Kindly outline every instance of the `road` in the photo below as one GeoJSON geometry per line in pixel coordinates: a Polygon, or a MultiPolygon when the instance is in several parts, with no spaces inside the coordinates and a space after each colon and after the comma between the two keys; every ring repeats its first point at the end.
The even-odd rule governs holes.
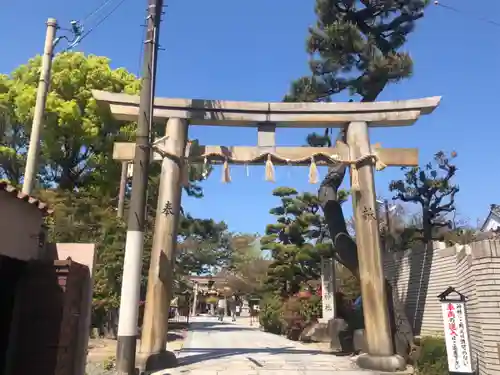
{"type": "Polygon", "coordinates": [[[216,318],[198,317],[193,319],[184,347],[178,354],[179,362],[179,367],[154,373],[156,375],[227,375],[235,374],[248,375],[316,375],[336,374],[341,375],[370,375],[374,372],[361,370],[347,357],[339,357],[316,350],[312,350],[301,344],[290,341],[283,337],[263,332],[257,328],[242,324],[227,322],[218,322],[216,318]]]}

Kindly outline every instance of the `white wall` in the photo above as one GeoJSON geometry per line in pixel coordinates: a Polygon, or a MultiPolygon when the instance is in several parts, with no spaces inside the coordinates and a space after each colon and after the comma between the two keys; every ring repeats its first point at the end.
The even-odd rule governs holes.
{"type": "Polygon", "coordinates": [[[30,204],[15,197],[11,194],[0,190],[0,254],[9,257],[25,261],[38,258],[42,255],[39,249],[39,236],[43,220],[42,212],[34,205],[30,204]]]}
{"type": "Polygon", "coordinates": [[[493,215],[490,215],[487,220],[482,230],[484,232],[492,231],[497,229],[500,225],[500,221],[493,215]]]}
{"type": "Polygon", "coordinates": [[[415,335],[443,335],[443,323],[440,303],[437,296],[451,285],[468,297],[466,307],[470,338],[474,361],[479,363],[479,375],[496,375],[500,374],[500,246],[500,240],[485,240],[468,245],[445,248],[444,244],[434,243],[432,251],[425,251],[421,248],[385,255],[385,272],[395,290],[400,302],[404,305],[408,319],[415,335]]]}

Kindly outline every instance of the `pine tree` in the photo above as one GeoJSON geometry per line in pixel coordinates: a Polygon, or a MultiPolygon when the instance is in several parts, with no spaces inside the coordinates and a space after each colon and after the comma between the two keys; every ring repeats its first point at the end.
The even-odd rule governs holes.
{"type": "Polygon", "coordinates": [[[289,296],[298,292],[303,285],[311,280],[317,280],[320,276],[320,256],[333,256],[331,245],[318,241],[324,233],[325,222],[320,214],[320,203],[317,197],[309,193],[299,194],[294,188],[280,187],[273,191],[273,195],[280,198],[282,204],[271,209],[270,214],[277,216],[277,222],[266,226],[266,235],[261,239],[262,249],[271,250],[273,260],[269,267],[267,284],[271,289],[281,291],[282,296],[289,296]]]}
{"type": "MultiPolygon", "coordinates": [[[[413,62],[408,53],[401,51],[410,33],[414,30],[416,21],[424,16],[423,11],[430,0],[316,0],[317,24],[310,28],[307,43],[307,51],[311,57],[310,63],[311,74],[292,83],[289,93],[284,100],[289,101],[322,102],[332,101],[334,96],[347,90],[353,101],[373,102],[389,83],[395,83],[410,77],[413,71],[413,62]]],[[[346,167],[342,165],[331,166],[321,185],[318,194],[331,237],[335,239],[334,245],[338,260],[359,279],[359,264],[356,244],[348,232],[339,199],[339,188],[345,176],[346,167]]],[[[308,138],[308,143],[315,146],[328,146],[332,144],[328,128],[324,134],[311,134],[308,138]]],[[[336,140],[345,141],[346,129],[341,129],[336,140]]],[[[388,301],[392,301],[392,292],[390,284],[386,281],[388,301]]],[[[405,348],[397,352],[407,355],[405,348]]],[[[390,307],[390,316],[394,315],[390,307]]],[[[398,335],[401,340],[404,335],[398,335]]]]}
{"type": "Polygon", "coordinates": [[[310,62],[311,76],[304,77],[293,83],[290,92],[286,97],[285,101],[331,101],[331,97],[347,89],[351,95],[359,96],[361,101],[374,101],[388,83],[394,83],[411,76],[413,69],[413,62],[408,53],[399,50],[405,43],[409,34],[414,30],[415,21],[423,17],[423,11],[429,0],[317,0],[315,10],[317,17],[316,25],[310,28],[307,43],[307,51],[311,57],[310,62]]]}
{"type": "MultiPolygon", "coordinates": [[[[316,25],[310,28],[307,43],[307,51],[310,56],[310,66],[311,74],[292,83],[289,93],[285,96],[284,101],[323,102],[332,101],[334,96],[347,90],[352,97],[351,101],[358,100],[364,102],[374,101],[388,84],[398,82],[411,76],[413,71],[413,63],[409,54],[401,50],[409,35],[414,30],[416,21],[423,17],[428,0],[316,0],[315,10],[317,17],[316,25]]],[[[331,236],[341,238],[336,250],[339,259],[354,275],[358,275],[358,263],[356,246],[346,229],[342,211],[336,199],[339,187],[345,175],[345,167],[337,166],[329,169],[320,189],[321,203],[331,236]]],[[[307,139],[309,145],[320,147],[332,146],[328,128],[324,134],[311,133],[307,139]]],[[[339,133],[338,140],[345,141],[345,129],[339,133]]]]}

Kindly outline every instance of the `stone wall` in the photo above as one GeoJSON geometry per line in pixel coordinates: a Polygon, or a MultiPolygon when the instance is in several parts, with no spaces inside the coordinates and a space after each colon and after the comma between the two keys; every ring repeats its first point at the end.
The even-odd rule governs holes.
{"type": "Polygon", "coordinates": [[[443,335],[443,325],[440,302],[436,296],[451,286],[468,297],[467,308],[472,354],[479,367],[479,374],[484,375],[500,374],[500,240],[487,240],[463,246],[448,247],[438,242],[433,243],[431,251],[424,251],[423,247],[403,252],[385,254],[385,271],[401,301],[404,304],[407,316],[412,326],[414,335],[443,335]]]}

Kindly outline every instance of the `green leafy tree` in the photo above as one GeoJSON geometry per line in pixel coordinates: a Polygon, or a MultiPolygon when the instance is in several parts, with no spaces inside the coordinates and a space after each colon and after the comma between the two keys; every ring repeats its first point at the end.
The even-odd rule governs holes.
{"type": "MultiPolygon", "coordinates": [[[[97,247],[97,260],[95,272],[94,318],[102,318],[118,307],[121,284],[125,238],[125,226],[123,221],[117,218],[115,209],[120,170],[120,164],[112,160],[113,143],[117,141],[134,141],[136,123],[120,123],[114,120],[109,113],[98,106],[92,95],[92,89],[119,93],[138,94],[141,82],[132,74],[121,68],[112,70],[109,58],[70,52],[56,55],[52,67],[52,78],[47,100],[41,144],[38,193],[54,207],[55,213],[48,223],[50,241],[95,243],[97,247]]],[[[36,96],[41,58],[37,56],[8,75],[0,75],[0,178],[5,178],[17,186],[22,182],[36,96]]],[[[189,251],[180,251],[178,263],[182,273],[202,273],[205,269],[221,262],[227,258],[227,226],[223,223],[217,223],[211,220],[201,220],[187,215],[182,218],[180,239],[182,244],[190,241],[197,246],[189,251]]],[[[144,295],[147,280],[153,227],[157,201],[160,170],[160,163],[151,163],[143,269],[142,290],[144,295]]],[[[203,172],[210,173],[211,169],[204,171],[202,166],[189,166],[189,184],[185,189],[188,195],[198,198],[203,197],[203,191],[199,183],[203,178],[203,172]]],[[[165,127],[154,125],[153,136],[159,137],[164,135],[165,127]]],[[[192,147],[198,146],[194,139],[192,147]]]]}
{"type": "Polygon", "coordinates": [[[181,219],[178,240],[178,250],[176,260],[176,271],[179,276],[187,276],[195,274],[199,275],[209,273],[215,269],[225,266],[231,256],[231,235],[227,229],[227,225],[223,222],[216,222],[211,219],[197,219],[188,214],[181,219]]]}
{"type": "Polygon", "coordinates": [[[240,295],[245,295],[248,297],[256,296],[262,292],[264,283],[271,261],[264,258],[262,252],[258,238],[254,235],[240,235],[233,235],[231,256],[227,267],[228,273],[228,277],[227,284],[232,290],[240,295]]]}
{"type": "MultiPolygon", "coordinates": [[[[123,266],[126,230],[125,224],[121,219],[117,218],[115,210],[106,197],[93,194],[85,191],[73,192],[57,189],[59,190],[43,190],[35,193],[53,208],[54,212],[47,220],[48,240],[53,243],[77,242],[82,243],[94,243],[96,247],[96,260],[94,272],[94,282],[92,312],[93,326],[99,328],[101,332],[112,337],[116,335],[117,316],[116,312],[119,307],[123,266]]],[[[145,238],[144,259],[141,286],[142,295],[145,295],[148,267],[152,242],[151,232],[147,230],[145,238]]],[[[152,221],[150,216],[148,226],[151,227],[152,221]]]]}
{"type": "Polygon", "coordinates": [[[420,229],[414,228],[415,232],[420,233],[418,239],[426,243],[434,239],[442,239],[444,233],[450,230],[440,231],[441,228],[450,229],[454,229],[449,215],[456,211],[455,200],[456,195],[459,191],[459,187],[453,183],[453,178],[456,176],[457,168],[451,161],[458,155],[453,151],[449,156],[440,150],[434,157],[433,161],[422,167],[402,168],[405,173],[403,179],[392,181],[390,185],[390,190],[396,194],[393,198],[406,202],[420,205],[422,212],[422,221],[420,229]]]}
{"type": "Polygon", "coordinates": [[[257,258],[261,256],[260,242],[257,235],[245,234],[238,233],[233,235],[231,243],[233,253],[231,258],[231,262],[229,266],[229,269],[237,268],[239,263],[243,263],[257,258]]]}
{"type": "Polygon", "coordinates": [[[321,238],[324,233],[325,222],[319,212],[321,203],[317,197],[309,193],[300,194],[293,188],[281,187],[273,190],[273,195],[280,198],[281,205],[271,209],[270,214],[277,216],[277,223],[266,225],[266,235],[261,239],[262,249],[272,250],[272,262],[269,267],[268,274],[268,285],[275,290],[280,290],[282,295],[289,296],[299,291],[302,285],[308,281],[318,279],[320,275],[320,256],[333,256],[331,245],[323,243],[321,238]]]}
{"type": "MultiPolygon", "coordinates": [[[[69,52],[56,55],[53,62],[50,89],[47,99],[46,112],[41,139],[41,152],[39,176],[44,186],[58,186],[62,189],[69,190],[96,185],[105,190],[115,190],[120,168],[111,158],[113,141],[131,139],[135,124],[120,124],[98,106],[91,93],[93,89],[121,93],[137,94],[140,88],[140,82],[137,77],[122,68],[112,69],[108,58],[74,52],[69,52]]],[[[0,103],[7,108],[12,123],[8,141],[3,143],[1,150],[2,171],[9,180],[19,183],[23,175],[19,172],[24,166],[31,126],[42,57],[38,56],[17,68],[8,76],[3,76],[0,80],[0,103]]]]}
{"type": "MultiPolygon", "coordinates": [[[[49,242],[68,242],[95,243],[97,255],[94,274],[93,315],[94,325],[113,336],[116,325],[116,311],[119,307],[121,288],[126,231],[126,226],[123,220],[117,218],[115,208],[107,198],[86,191],[72,192],[60,190],[44,190],[35,192],[54,209],[54,213],[47,220],[48,238],[49,242]]],[[[226,264],[231,255],[230,246],[230,239],[225,222],[218,223],[209,219],[196,219],[188,214],[181,219],[178,254],[176,260],[176,277],[179,281],[185,276],[204,273],[215,267],[226,264]]],[[[145,298],[152,243],[152,230],[154,223],[154,212],[150,212],[147,218],[141,285],[141,299],[145,298]]]]}
{"type": "Polygon", "coordinates": [[[0,105],[0,142],[3,142],[7,132],[10,127],[10,122],[8,116],[8,108],[4,105],[0,105]]]}
{"type": "MultiPolygon", "coordinates": [[[[41,151],[39,179],[42,186],[55,186],[64,190],[84,189],[108,196],[116,203],[119,182],[120,164],[112,160],[113,143],[117,141],[134,141],[136,123],[121,123],[113,119],[108,112],[99,107],[92,96],[92,90],[101,90],[118,93],[138,94],[140,87],[140,80],[134,75],[122,68],[111,69],[109,58],[70,52],[56,55],[53,62],[51,83],[47,101],[43,131],[41,137],[41,151]]],[[[0,142],[0,176],[18,185],[22,181],[36,97],[41,59],[39,55],[20,66],[9,75],[0,75],[0,128],[2,135],[0,142]]],[[[189,195],[201,197],[203,192],[198,184],[202,179],[202,166],[192,165],[189,169],[190,184],[186,189],[189,195]]],[[[160,163],[151,163],[149,204],[155,209],[160,170],[160,163]]],[[[159,137],[164,135],[165,127],[154,124],[152,136],[159,137]]],[[[197,147],[197,142],[193,141],[193,147],[197,147]]]]}
{"type": "Polygon", "coordinates": [[[13,102],[14,97],[12,93],[13,80],[7,75],[0,75],[0,130],[2,135],[0,139],[0,178],[6,179],[15,185],[19,185],[23,175],[25,161],[26,149],[28,142],[23,124],[18,122],[16,118],[13,102]]]}

